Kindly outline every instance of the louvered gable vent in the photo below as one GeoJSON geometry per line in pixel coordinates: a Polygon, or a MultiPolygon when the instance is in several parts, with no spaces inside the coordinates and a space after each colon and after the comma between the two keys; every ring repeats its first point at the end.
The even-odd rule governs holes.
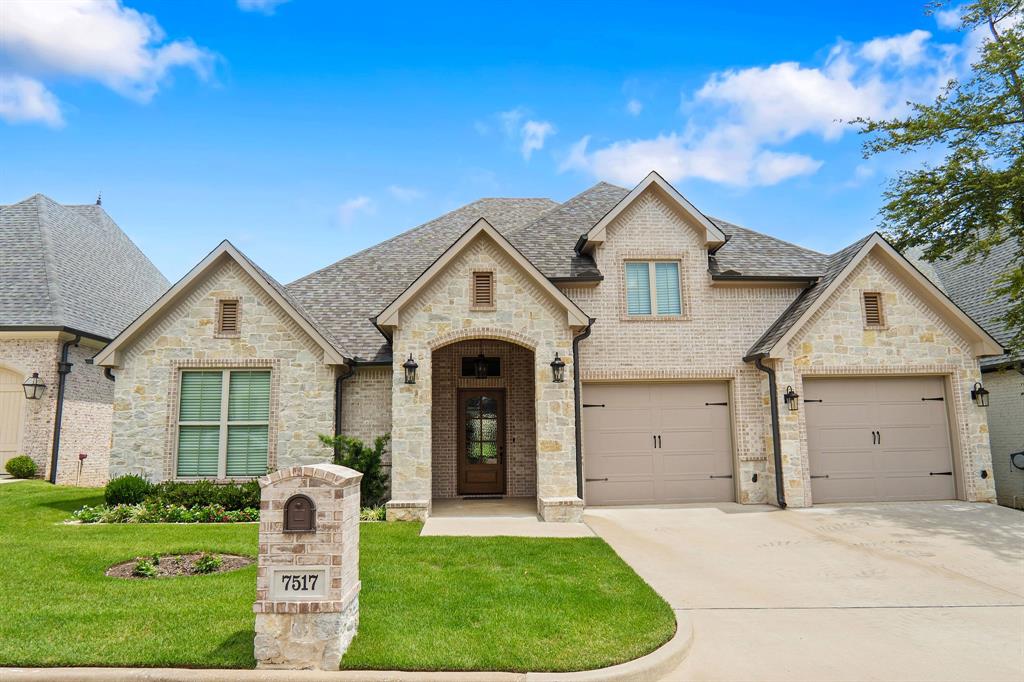
{"type": "Polygon", "coordinates": [[[239,308],[239,301],[235,299],[225,299],[219,301],[219,318],[218,333],[225,335],[237,335],[240,331],[239,308]]]}
{"type": "Polygon", "coordinates": [[[489,308],[494,306],[494,277],[492,272],[473,272],[473,281],[472,306],[476,308],[489,308]]]}
{"type": "Polygon", "coordinates": [[[863,297],[865,320],[866,326],[882,326],[883,322],[883,318],[881,294],[876,292],[864,292],[863,297]]]}

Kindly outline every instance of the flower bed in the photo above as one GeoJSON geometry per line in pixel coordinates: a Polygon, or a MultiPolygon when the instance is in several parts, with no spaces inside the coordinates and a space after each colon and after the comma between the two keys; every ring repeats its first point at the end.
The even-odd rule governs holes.
{"type": "Polygon", "coordinates": [[[114,565],[107,569],[104,575],[126,579],[142,579],[205,575],[236,570],[254,563],[254,559],[249,557],[225,554],[191,553],[190,554],[141,557],[114,565]]]}
{"type": "Polygon", "coordinates": [[[254,522],[259,520],[259,509],[249,508],[238,510],[226,510],[220,505],[211,505],[188,507],[173,504],[165,505],[158,502],[148,501],[137,505],[120,504],[113,506],[102,505],[86,506],[72,513],[73,518],[83,523],[221,523],[254,522]]]}

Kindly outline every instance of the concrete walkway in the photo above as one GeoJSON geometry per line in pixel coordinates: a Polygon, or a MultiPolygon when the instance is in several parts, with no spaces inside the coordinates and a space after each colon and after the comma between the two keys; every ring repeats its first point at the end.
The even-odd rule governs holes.
{"type": "Polygon", "coordinates": [[[424,525],[421,535],[472,536],[480,537],[489,536],[549,537],[561,538],[590,537],[595,535],[585,523],[545,523],[538,519],[535,498],[505,498],[490,499],[438,499],[433,501],[431,515],[424,525]]]}
{"type": "Polygon", "coordinates": [[[1024,680],[1024,513],[992,505],[951,502],[829,505],[788,511],[731,504],[666,508],[588,509],[584,520],[681,613],[691,616],[695,635],[690,655],[666,680],[817,680],[1024,680]]]}
{"type": "Polygon", "coordinates": [[[7,474],[0,474],[0,484],[15,483],[26,479],[18,479],[11,476],[7,474]]]}

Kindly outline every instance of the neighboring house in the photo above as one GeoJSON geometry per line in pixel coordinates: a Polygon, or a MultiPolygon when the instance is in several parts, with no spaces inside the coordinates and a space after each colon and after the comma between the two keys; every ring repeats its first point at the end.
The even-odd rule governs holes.
{"type": "MultiPolygon", "coordinates": [[[[996,492],[1000,504],[1024,510],[1024,468],[1024,454],[1018,455],[1016,467],[1010,457],[1015,453],[1024,453],[1024,353],[984,358],[981,363],[982,379],[985,388],[990,391],[988,417],[996,492]]],[[[992,249],[988,256],[969,264],[963,264],[963,256],[937,262],[925,268],[956,303],[1004,344],[1009,344],[1013,334],[1002,320],[1010,302],[1008,296],[994,297],[991,292],[996,277],[1010,269],[1016,245],[1009,240],[992,249]]]]}
{"type": "Polygon", "coordinates": [[[97,485],[107,481],[114,386],[101,367],[88,364],[92,356],[165,291],[169,283],[99,205],[61,205],[39,193],[21,202],[0,207],[0,471],[7,460],[21,453],[30,456],[38,465],[38,475],[61,484],[97,485]],[[38,398],[28,400],[24,383],[36,375],[43,385],[38,398]]]}
{"type": "Polygon", "coordinates": [[[985,410],[971,402],[970,389],[980,378],[978,358],[1001,355],[1001,346],[876,233],[830,256],[817,253],[702,214],[654,172],[631,191],[602,182],[560,205],[548,199],[481,199],[282,287],[225,241],[95,358],[117,374],[111,474],[137,472],[153,479],[238,478],[327,457],[316,434],[339,432],[367,439],[390,432],[391,519],[425,518],[435,498],[503,495],[533,497],[544,520],[579,520],[583,505],[734,501],[802,506],[829,501],[951,499],[994,501],[985,410]]]}

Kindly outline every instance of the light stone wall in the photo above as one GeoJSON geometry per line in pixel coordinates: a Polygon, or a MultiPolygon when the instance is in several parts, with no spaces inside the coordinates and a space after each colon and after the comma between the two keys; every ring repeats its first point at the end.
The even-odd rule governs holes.
{"type": "MultiPolygon", "coordinates": [[[[606,279],[594,288],[565,288],[566,293],[596,320],[590,337],[580,343],[583,402],[587,402],[587,382],[724,380],[730,382],[737,500],[743,503],[764,503],[775,488],[764,475],[770,444],[762,436],[770,419],[768,409],[763,405],[760,384],[764,375],[742,359],[748,349],[788,306],[800,292],[800,286],[744,286],[712,284],[707,268],[707,252],[703,245],[703,228],[694,227],[654,189],[641,196],[608,227],[606,241],[597,247],[594,259],[606,279]],[[626,259],[677,260],[681,264],[682,316],[639,319],[626,315],[624,272],[626,259]]],[[[583,443],[584,464],[588,446],[583,443]]]]}
{"type": "MultiPolygon", "coordinates": [[[[985,409],[975,406],[970,399],[970,387],[981,378],[978,363],[968,344],[882,262],[869,254],[789,343],[789,359],[771,361],[778,375],[783,468],[787,502],[792,508],[812,505],[804,410],[789,412],[783,405],[781,394],[791,384],[797,393],[803,395],[802,379],[807,376],[928,374],[949,376],[953,390],[947,398],[954,414],[950,427],[954,456],[959,456],[961,479],[957,486],[959,496],[971,501],[995,501],[993,477],[982,479],[979,474],[982,469],[992,471],[985,409]],[[861,297],[864,291],[882,292],[884,316],[889,325],[881,329],[865,328],[861,297]]],[[[770,422],[765,434],[765,442],[770,444],[770,422]]],[[[767,478],[774,476],[774,467],[770,464],[767,478]]],[[[767,403],[766,381],[764,398],[767,403]]]]}
{"type": "Polygon", "coordinates": [[[546,518],[546,510],[576,496],[573,382],[552,383],[550,363],[557,351],[566,363],[566,375],[572,377],[572,332],[564,309],[486,235],[482,233],[451,261],[440,274],[400,311],[400,325],[394,332],[392,478],[392,499],[388,509],[389,519],[427,517],[432,491],[432,351],[460,340],[479,338],[511,341],[534,352],[534,366],[538,512],[546,518]],[[470,310],[471,275],[474,270],[494,270],[496,309],[490,312],[470,310]],[[411,354],[419,365],[416,384],[405,385],[401,362],[411,354]]]}
{"type": "Polygon", "coordinates": [[[134,472],[155,481],[175,478],[177,399],[180,371],[184,368],[221,368],[270,367],[272,375],[269,469],[329,461],[332,453],[318,442],[318,435],[334,433],[334,368],[324,364],[322,349],[234,261],[227,260],[200,279],[186,299],[164,314],[156,324],[126,350],[122,366],[116,370],[111,476],[134,472]],[[218,298],[240,298],[240,335],[236,338],[218,338],[214,333],[218,298]]]}
{"type": "Polygon", "coordinates": [[[992,462],[997,498],[1000,505],[1024,509],[1024,470],[1017,469],[1010,462],[1009,453],[1024,451],[1024,376],[1014,369],[1007,368],[991,372],[985,372],[982,376],[983,385],[990,391],[990,405],[987,409],[992,457],[992,462]]]}
{"type": "MultiPolygon", "coordinates": [[[[69,348],[69,361],[74,365],[66,379],[57,480],[62,485],[98,486],[106,482],[108,474],[113,394],[113,384],[103,376],[102,368],[86,364],[85,360],[96,353],[97,347],[84,343],[69,348]],[[83,452],[89,455],[79,468],[78,454],[83,452]]],[[[74,337],[66,334],[45,339],[36,333],[29,333],[25,339],[9,338],[0,339],[0,364],[27,377],[36,371],[47,386],[41,399],[23,401],[21,453],[30,457],[37,463],[37,476],[48,479],[50,472],[58,380],[57,368],[63,342],[74,337]]]]}
{"type": "MultiPolygon", "coordinates": [[[[378,436],[391,434],[391,411],[392,407],[391,390],[392,370],[391,366],[357,366],[354,375],[342,382],[342,409],[341,432],[345,435],[359,439],[371,446],[378,436]]],[[[384,451],[383,464],[385,469],[390,469],[391,463],[390,446],[384,451]]]]}

